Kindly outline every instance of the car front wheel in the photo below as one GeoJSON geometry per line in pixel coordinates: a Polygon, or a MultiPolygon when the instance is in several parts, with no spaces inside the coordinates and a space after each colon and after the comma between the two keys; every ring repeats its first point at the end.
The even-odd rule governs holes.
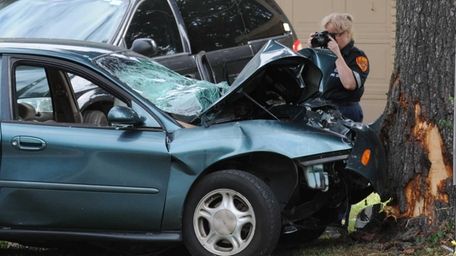
{"type": "Polygon", "coordinates": [[[261,180],[252,174],[236,170],[227,170],[213,173],[206,176],[196,185],[189,196],[184,213],[184,220],[183,233],[186,246],[192,255],[213,255],[228,256],[269,255],[274,249],[279,237],[281,226],[280,211],[278,203],[270,188],[261,180]]]}

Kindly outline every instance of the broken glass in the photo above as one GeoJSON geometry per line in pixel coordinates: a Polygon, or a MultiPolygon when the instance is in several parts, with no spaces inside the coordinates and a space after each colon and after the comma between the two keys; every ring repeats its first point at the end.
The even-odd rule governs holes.
{"type": "Polygon", "coordinates": [[[185,116],[194,116],[202,112],[221,97],[229,88],[228,84],[224,82],[217,84],[189,78],[181,75],[151,60],[132,53],[123,52],[105,55],[95,60],[98,65],[104,68],[121,81],[139,93],[163,111],[174,114],[185,116]]]}

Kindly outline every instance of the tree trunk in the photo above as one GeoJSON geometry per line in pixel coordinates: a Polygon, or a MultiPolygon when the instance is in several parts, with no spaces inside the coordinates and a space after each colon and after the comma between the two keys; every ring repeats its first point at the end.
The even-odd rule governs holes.
{"type": "Polygon", "coordinates": [[[448,193],[452,180],[453,100],[454,95],[456,32],[456,0],[434,0],[430,1],[416,0],[397,0],[397,21],[395,66],[390,85],[387,105],[384,112],[384,119],[381,132],[387,154],[387,172],[385,186],[381,194],[391,196],[394,200],[398,217],[409,217],[426,216],[431,223],[437,222],[438,210],[447,207],[449,203],[448,193]]]}

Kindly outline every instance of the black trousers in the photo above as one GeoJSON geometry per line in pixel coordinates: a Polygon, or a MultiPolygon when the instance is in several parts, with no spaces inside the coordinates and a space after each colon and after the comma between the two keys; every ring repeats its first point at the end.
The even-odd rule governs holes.
{"type": "Polygon", "coordinates": [[[360,102],[349,102],[347,103],[337,104],[338,108],[344,117],[348,118],[356,122],[362,122],[363,120],[363,112],[359,103],[360,102]]]}

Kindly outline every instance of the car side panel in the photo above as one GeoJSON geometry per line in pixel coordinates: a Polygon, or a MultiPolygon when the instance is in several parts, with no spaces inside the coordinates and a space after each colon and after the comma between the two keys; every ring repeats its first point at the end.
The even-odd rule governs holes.
{"type": "MultiPolygon", "coordinates": [[[[2,156],[0,176],[0,226],[31,228],[35,227],[59,229],[116,230],[159,230],[166,193],[170,159],[165,144],[165,133],[161,131],[125,131],[113,129],[104,129],[21,123],[2,123],[2,156]],[[42,150],[20,150],[12,144],[18,136],[39,139],[47,144],[42,150]]],[[[26,142],[23,146],[35,146],[26,142]]]]}
{"type": "Polygon", "coordinates": [[[385,151],[378,134],[367,125],[363,125],[356,128],[352,128],[352,131],[355,132],[356,136],[355,142],[349,159],[348,159],[346,168],[361,175],[371,182],[376,191],[381,191],[380,188],[384,186],[386,181],[384,175],[386,172],[386,166],[385,151]],[[362,156],[365,150],[370,150],[370,159],[366,165],[362,164],[358,156],[362,156]]]}
{"type": "Polygon", "coordinates": [[[311,128],[302,123],[293,124],[278,121],[258,120],[246,121],[217,125],[206,128],[181,129],[175,132],[170,143],[170,152],[172,156],[172,164],[162,227],[166,230],[175,230],[180,229],[185,198],[181,195],[187,195],[194,182],[201,174],[206,169],[219,161],[240,155],[258,152],[271,152],[291,159],[309,156],[317,156],[324,153],[350,150],[351,146],[345,142],[343,138],[337,135],[311,128]]]}

